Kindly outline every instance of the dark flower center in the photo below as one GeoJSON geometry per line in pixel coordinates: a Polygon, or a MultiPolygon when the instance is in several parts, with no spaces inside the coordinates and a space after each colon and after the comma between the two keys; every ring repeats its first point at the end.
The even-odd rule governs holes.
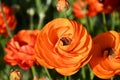
{"type": "Polygon", "coordinates": [[[104,3],[105,0],[98,0],[100,3],[104,3]]]}
{"type": "Polygon", "coordinates": [[[111,48],[105,48],[104,51],[104,55],[107,56],[114,54],[114,50],[111,48]]]}
{"type": "Polygon", "coordinates": [[[70,38],[66,37],[63,37],[59,40],[61,40],[63,44],[63,46],[68,45],[70,44],[72,40],[70,38]]]}

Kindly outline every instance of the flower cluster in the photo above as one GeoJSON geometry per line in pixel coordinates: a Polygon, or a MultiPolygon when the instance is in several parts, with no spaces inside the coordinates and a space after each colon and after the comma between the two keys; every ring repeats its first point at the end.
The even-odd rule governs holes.
{"type": "Polygon", "coordinates": [[[73,4],[73,10],[75,17],[80,18],[87,17],[85,16],[90,17],[95,16],[99,13],[103,13],[102,12],[106,13],[110,13],[114,11],[120,11],[120,4],[119,6],[120,1],[118,0],[114,0],[114,2],[111,0],[76,0],[73,4]]]}
{"type": "MultiPolygon", "coordinates": [[[[39,23],[38,28],[32,26],[34,25],[32,24],[30,25],[31,29],[23,29],[19,31],[12,36],[8,34],[13,30],[14,30],[17,24],[17,20],[11,7],[9,7],[5,4],[2,4],[0,10],[0,32],[1,36],[7,37],[11,36],[11,39],[7,40],[4,48],[5,54],[3,60],[4,58],[5,63],[10,65],[13,66],[17,66],[24,70],[28,70],[34,66],[42,66],[42,67],[54,70],[61,75],[66,76],[70,76],[75,74],[79,71],[86,65],[88,64],[89,67],[94,74],[99,78],[104,79],[108,79],[113,77],[116,75],[120,75],[120,32],[115,29],[111,30],[111,29],[107,30],[107,24],[105,21],[105,16],[104,14],[103,21],[103,25],[105,29],[101,32],[98,34],[93,35],[94,31],[90,33],[89,26],[93,26],[91,27],[94,28],[93,25],[89,25],[90,21],[87,26],[81,23],[80,21],[83,17],[87,19],[102,13],[107,14],[109,14],[120,11],[120,1],[118,0],[114,0],[114,2],[111,0],[77,0],[71,3],[72,4],[71,8],[73,13],[74,19],[65,18],[59,17],[53,19],[49,21],[43,26],[41,28],[42,21],[46,15],[44,13],[47,11],[48,7],[42,12],[38,10],[39,14],[40,24],[39,23]]],[[[57,0],[56,5],[56,10],[58,10],[58,12],[65,12],[70,7],[69,0],[57,0]]],[[[11,80],[16,79],[14,78],[23,79],[18,74],[19,71],[17,69],[11,73],[11,80]]],[[[48,77],[39,79],[35,74],[35,72],[33,72],[34,77],[33,80],[45,80],[50,77],[48,77]]],[[[32,22],[32,19],[34,14],[30,15],[30,18],[32,22]]],[[[50,2],[48,1],[47,5],[50,5],[50,2]]]]}

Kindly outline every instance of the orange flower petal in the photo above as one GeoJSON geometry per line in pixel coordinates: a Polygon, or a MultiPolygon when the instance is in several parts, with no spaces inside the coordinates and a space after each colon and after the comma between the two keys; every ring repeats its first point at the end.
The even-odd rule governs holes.
{"type": "Polygon", "coordinates": [[[71,75],[75,73],[83,66],[88,63],[88,62],[92,55],[90,54],[89,53],[91,49],[92,45],[92,41],[90,36],[87,32],[85,28],[79,23],[75,21],[63,18],[58,18],[51,21],[47,24],[44,27],[39,33],[37,37],[36,43],[35,44],[36,58],[39,64],[40,64],[45,67],[50,68],[54,68],[60,73],[64,75],[71,75]],[[64,72],[62,72],[66,69],[69,69],[64,72]],[[66,72],[68,73],[65,73],[66,72]]]}
{"type": "Polygon", "coordinates": [[[120,41],[120,37],[119,33],[118,33],[114,31],[107,31],[109,32],[102,33],[96,36],[93,40],[94,46],[91,52],[92,53],[94,54],[90,61],[90,66],[92,69],[92,70],[96,75],[97,76],[101,78],[107,79],[113,77],[114,75],[119,73],[120,69],[120,59],[119,55],[120,55],[119,51],[120,47],[119,48],[120,44],[119,45],[120,41]]]}
{"type": "Polygon", "coordinates": [[[5,49],[6,55],[4,57],[5,62],[10,65],[13,66],[18,65],[23,69],[28,69],[35,64],[36,59],[35,58],[34,44],[37,36],[38,31],[36,30],[31,31],[33,30],[21,30],[21,31],[17,33],[17,34],[13,36],[13,38],[7,42],[7,47],[5,49]]]}

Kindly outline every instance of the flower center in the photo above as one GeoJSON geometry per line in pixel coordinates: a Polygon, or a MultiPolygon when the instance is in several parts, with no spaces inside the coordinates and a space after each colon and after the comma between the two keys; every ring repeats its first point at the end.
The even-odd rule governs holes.
{"type": "Polygon", "coordinates": [[[97,0],[101,3],[104,3],[104,0],[97,0]]]}
{"type": "Polygon", "coordinates": [[[61,40],[63,44],[63,46],[68,45],[70,44],[72,40],[70,38],[66,37],[63,37],[59,40],[61,40]]]}
{"type": "Polygon", "coordinates": [[[104,51],[104,56],[108,56],[114,54],[114,50],[111,48],[105,48],[104,51]]]}

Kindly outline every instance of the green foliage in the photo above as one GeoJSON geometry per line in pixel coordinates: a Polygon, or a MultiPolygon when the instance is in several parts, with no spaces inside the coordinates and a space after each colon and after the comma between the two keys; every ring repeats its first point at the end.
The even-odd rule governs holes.
{"type": "MultiPolygon", "coordinates": [[[[69,0],[69,3],[70,5],[68,10],[65,10],[62,12],[57,11],[56,6],[56,4],[57,0],[4,0],[1,2],[3,2],[9,5],[14,8],[15,15],[17,19],[17,28],[11,33],[16,34],[19,30],[24,29],[30,29],[30,25],[31,23],[34,30],[35,29],[39,29],[43,28],[44,25],[51,20],[55,18],[63,17],[78,21],[79,22],[80,22],[86,27],[88,32],[90,33],[92,37],[95,37],[96,35],[105,31],[105,25],[107,30],[113,30],[120,31],[120,16],[118,12],[114,12],[113,14],[106,14],[104,15],[106,20],[106,24],[104,24],[103,14],[99,14],[93,17],[88,18],[88,17],[82,19],[78,19],[74,17],[74,15],[72,11],[72,2],[73,4],[74,0],[69,0]],[[33,8],[35,12],[35,14],[31,16],[28,12],[27,14],[27,10],[31,8],[33,8]],[[48,4],[47,5],[47,1],[52,1],[48,4]],[[32,23],[30,20],[32,16],[32,23]],[[42,15],[39,14],[43,13],[42,14],[42,15]]],[[[33,73],[32,69],[26,71],[21,69],[17,66],[13,67],[10,66],[5,63],[3,58],[5,54],[4,49],[6,47],[6,43],[9,38],[7,37],[0,36],[0,80],[9,80],[9,76],[11,72],[12,69],[18,69],[23,75],[23,80],[32,80],[33,78],[33,73]]],[[[89,67],[89,65],[87,65],[82,68],[75,74],[74,75],[65,77],[57,73],[54,69],[50,69],[48,70],[50,74],[53,79],[54,80],[90,80],[101,80],[93,74],[89,67]]],[[[39,66],[40,67],[36,66],[35,67],[37,75],[38,73],[37,77],[41,78],[45,77],[49,77],[48,76],[45,71],[43,67],[39,66]]],[[[119,80],[120,78],[118,75],[111,79],[112,80],[119,80]]]]}

